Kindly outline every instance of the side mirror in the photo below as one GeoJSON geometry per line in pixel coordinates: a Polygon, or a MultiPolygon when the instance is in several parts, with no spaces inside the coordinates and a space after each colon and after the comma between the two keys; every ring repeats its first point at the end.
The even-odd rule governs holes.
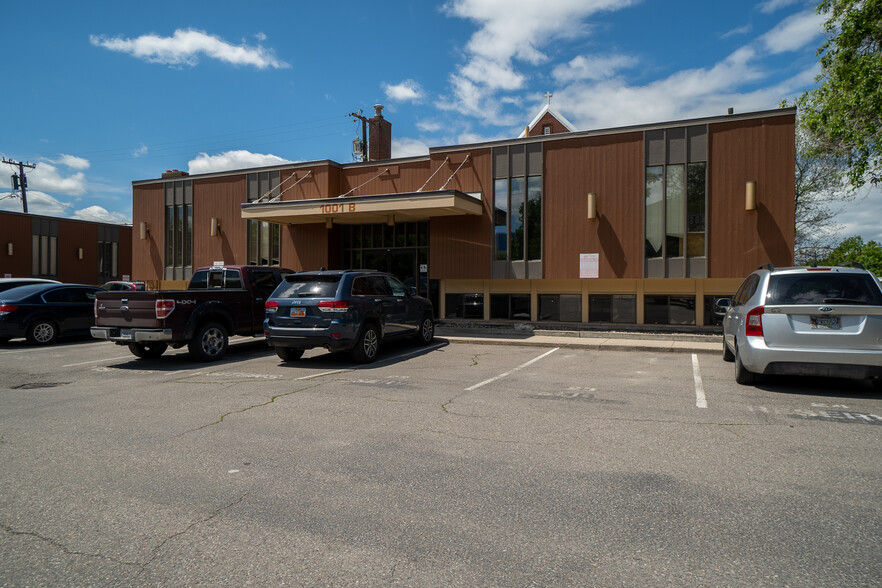
{"type": "Polygon", "coordinates": [[[731,300],[728,298],[721,298],[716,301],[716,306],[720,308],[727,309],[731,307],[732,305],[731,300]]]}
{"type": "Polygon", "coordinates": [[[409,289],[410,295],[413,296],[417,295],[417,289],[415,286],[411,286],[409,289]]]}

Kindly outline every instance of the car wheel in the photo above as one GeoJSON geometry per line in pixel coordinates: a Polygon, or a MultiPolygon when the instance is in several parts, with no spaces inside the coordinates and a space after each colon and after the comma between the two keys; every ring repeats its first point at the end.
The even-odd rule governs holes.
{"type": "Polygon", "coordinates": [[[434,322],[431,316],[427,315],[421,321],[416,337],[417,343],[421,345],[427,345],[431,343],[434,337],[434,322]]]}
{"type": "Polygon", "coordinates": [[[228,335],[224,326],[218,323],[210,322],[204,324],[198,328],[193,337],[188,344],[188,349],[190,353],[195,359],[205,362],[215,361],[221,358],[225,354],[228,347],[228,335]]]}
{"type": "Polygon", "coordinates": [[[280,347],[276,346],[275,349],[276,353],[281,360],[286,361],[295,361],[301,358],[304,352],[303,349],[284,347],[280,347]]]}
{"type": "Polygon", "coordinates": [[[58,337],[58,329],[55,323],[50,320],[43,319],[35,322],[30,325],[27,330],[26,335],[28,342],[34,345],[43,345],[50,344],[56,341],[58,337]]]}
{"type": "Polygon", "coordinates": [[[746,369],[743,365],[737,345],[736,344],[734,357],[735,365],[735,379],[738,384],[751,386],[755,384],[756,380],[756,374],[746,369]]]}
{"type": "Polygon", "coordinates": [[[729,348],[724,337],[723,344],[723,360],[726,362],[733,362],[735,358],[734,354],[732,352],[729,348]]]}
{"type": "Polygon", "coordinates": [[[166,343],[158,342],[152,342],[150,343],[130,343],[128,346],[132,354],[139,358],[152,359],[158,358],[167,350],[168,346],[166,343]]]}
{"type": "Polygon", "coordinates": [[[377,327],[372,324],[366,324],[363,328],[351,353],[354,360],[360,363],[369,363],[375,360],[379,350],[380,338],[377,327]]]}

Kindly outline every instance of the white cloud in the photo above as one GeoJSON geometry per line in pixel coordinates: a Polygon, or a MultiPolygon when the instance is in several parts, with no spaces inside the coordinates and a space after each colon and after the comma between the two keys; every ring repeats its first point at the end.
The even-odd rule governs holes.
{"type": "Polygon", "coordinates": [[[429,153],[429,146],[420,140],[408,138],[403,138],[399,139],[393,139],[392,144],[392,156],[395,158],[409,157],[413,156],[426,155],[429,153]]]}
{"type": "Polygon", "coordinates": [[[637,59],[625,55],[591,56],[580,55],[574,58],[567,63],[556,66],[552,72],[553,77],[559,82],[563,83],[581,80],[601,80],[613,77],[619,70],[632,67],[637,63],[637,59]]]}
{"type": "Polygon", "coordinates": [[[760,11],[766,14],[770,14],[780,9],[800,2],[802,0],[767,0],[756,6],[760,11]]]}
{"type": "MultiPolygon", "coordinates": [[[[71,205],[70,203],[63,202],[44,192],[36,190],[27,190],[28,213],[32,214],[61,217],[65,216],[71,205]]],[[[18,197],[0,199],[0,210],[18,212],[23,212],[22,200],[18,197]]]]}
{"type": "Polygon", "coordinates": [[[48,160],[54,163],[59,164],[74,169],[87,169],[90,167],[90,163],[87,159],[71,155],[64,154],[60,154],[60,158],[56,160],[48,160]]]}
{"type": "Polygon", "coordinates": [[[430,133],[436,132],[442,129],[443,127],[441,124],[435,121],[417,121],[416,126],[419,130],[423,132],[430,133]]]}
{"type": "Polygon", "coordinates": [[[640,0],[557,0],[553,2],[538,2],[534,0],[449,0],[442,9],[449,15],[474,21],[480,25],[465,47],[466,63],[449,77],[453,96],[442,100],[437,106],[446,110],[459,110],[464,114],[480,118],[490,124],[512,124],[513,116],[503,116],[494,95],[500,90],[509,91],[521,89],[526,85],[526,76],[515,69],[514,60],[533,65],[545,63],[549,57],[540,49],[556,39],[576,37],[584,32],[586,18],[598,12],[617,10],[633,4],[640,0]]]}
{"type": "Polygon", "coordinates": [[[396,101],[417,101],[423,98],[424,93],[419,83],[413,80],[408,79],[396,85],[383,84],[384,91],[388,99],[396,101]]]}
{"type": "Polygon", "coordinates": [[[252,153],[246,150],[233,150],[211,156],[202,152],[194,159],[188,161],[188,170],[190,174],[197,174],[250,168],[290,163],[290,161],[271,154],[252,153]]]}
{"type": "Polygon", "coordinates": [[[808,10],[788,17],[771,30],[762,36],[761,40],[767,49],[774,54],[799,50],[823,34],[826,17],[817,13],[813,10],[808,10]]]}
{"type": "Polygon", "coordinates": [[[148,147],[142,143],[137,149],[133,150],[132,155],[134,158],[145,157],[148,153],[148,147]]]}
{"type": "MultiPolygon", "coordinates": [[[[46,160],[37,164],[36,168],[27,173],[29,189],[78,196],[86,193],[86,179],[83,172],[77,172],[71,175],[65,176],[61,174],[56,166],[46,160]]],[[[76,160],[81,158],[72,158],[76,160]]]]}
{"type": "Polygon", "coordinates": [[[217,36],[193,29],[177,29],[172,37],[163,37],[153,34],[143,35],[133,39],[90,35],[90,41],[93,45],[128,54],[151,63],[157,63],[176,66],[183,65],[195,66],[198,62],[201,54],[230,64],[252,66],[262,69],[270,67],[276,69],[287,68],[291,66],[276,57],[273,51],[262,46],[234,45],[217,36]]]}
{"type": "Polygon", "coordinates": [[[842,207],[842,211],[836,216],[835,221],[843,226],[839,234],[842,239],[852,236],[861,236],[865,242],[873,240],[882,245],[882,226],[879,222],[879,212],[882,208],[882,186],[868,188],[852,201],[847,203],[842,207]]]}
{"type": "Polygon", "coordinates": [[[87,221],[121,224],[131,223],[131,219],[121,213],[111,212],[100,206],[94,205],[74,212],[71,218],[87,221]]]}
{"type": "Polygon", "coordinates": [[[721,39],[726,39],[733,36],[741,35],[749,33],[752,29],[752,25],[748,24],[743,26],[732,29],[721,35],[720,36],[721,39]]]}

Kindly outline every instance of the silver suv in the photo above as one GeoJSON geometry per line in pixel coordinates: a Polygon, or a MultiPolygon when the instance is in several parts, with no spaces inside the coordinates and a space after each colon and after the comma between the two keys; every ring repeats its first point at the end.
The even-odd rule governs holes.
{"type": "Polygon", "coordinates": [[[735,379],[739,384],[754,385],[757,374],[807,375],[871,380],[875,388],[882,389],[882,288],[879,281],[859,264],[850,262],[834,267],[801,267],[775,268],[770,264],[762,266],[747,277],[731,300],[721,299],[717,304],[726,309],[723,325],[723,359],[735,363],[735,379]]]}

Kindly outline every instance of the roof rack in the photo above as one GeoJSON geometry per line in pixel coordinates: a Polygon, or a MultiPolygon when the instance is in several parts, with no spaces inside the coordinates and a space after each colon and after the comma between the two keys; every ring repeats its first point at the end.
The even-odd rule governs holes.
{"type": "Polygon", "coordinates": [[[865,268],[861,263],[852,261],[848,261],[837,264],[837,267],[850,267],[862,270],[865,270],[865,268]]]}
{"type": "Polygon", "coordinates": [[[773,271],[775,269],[773,264],[771,263],[766,263],[768,264],[764,264],[760,265],[758,269],[768,269],[771,271],[773,271]]]}

